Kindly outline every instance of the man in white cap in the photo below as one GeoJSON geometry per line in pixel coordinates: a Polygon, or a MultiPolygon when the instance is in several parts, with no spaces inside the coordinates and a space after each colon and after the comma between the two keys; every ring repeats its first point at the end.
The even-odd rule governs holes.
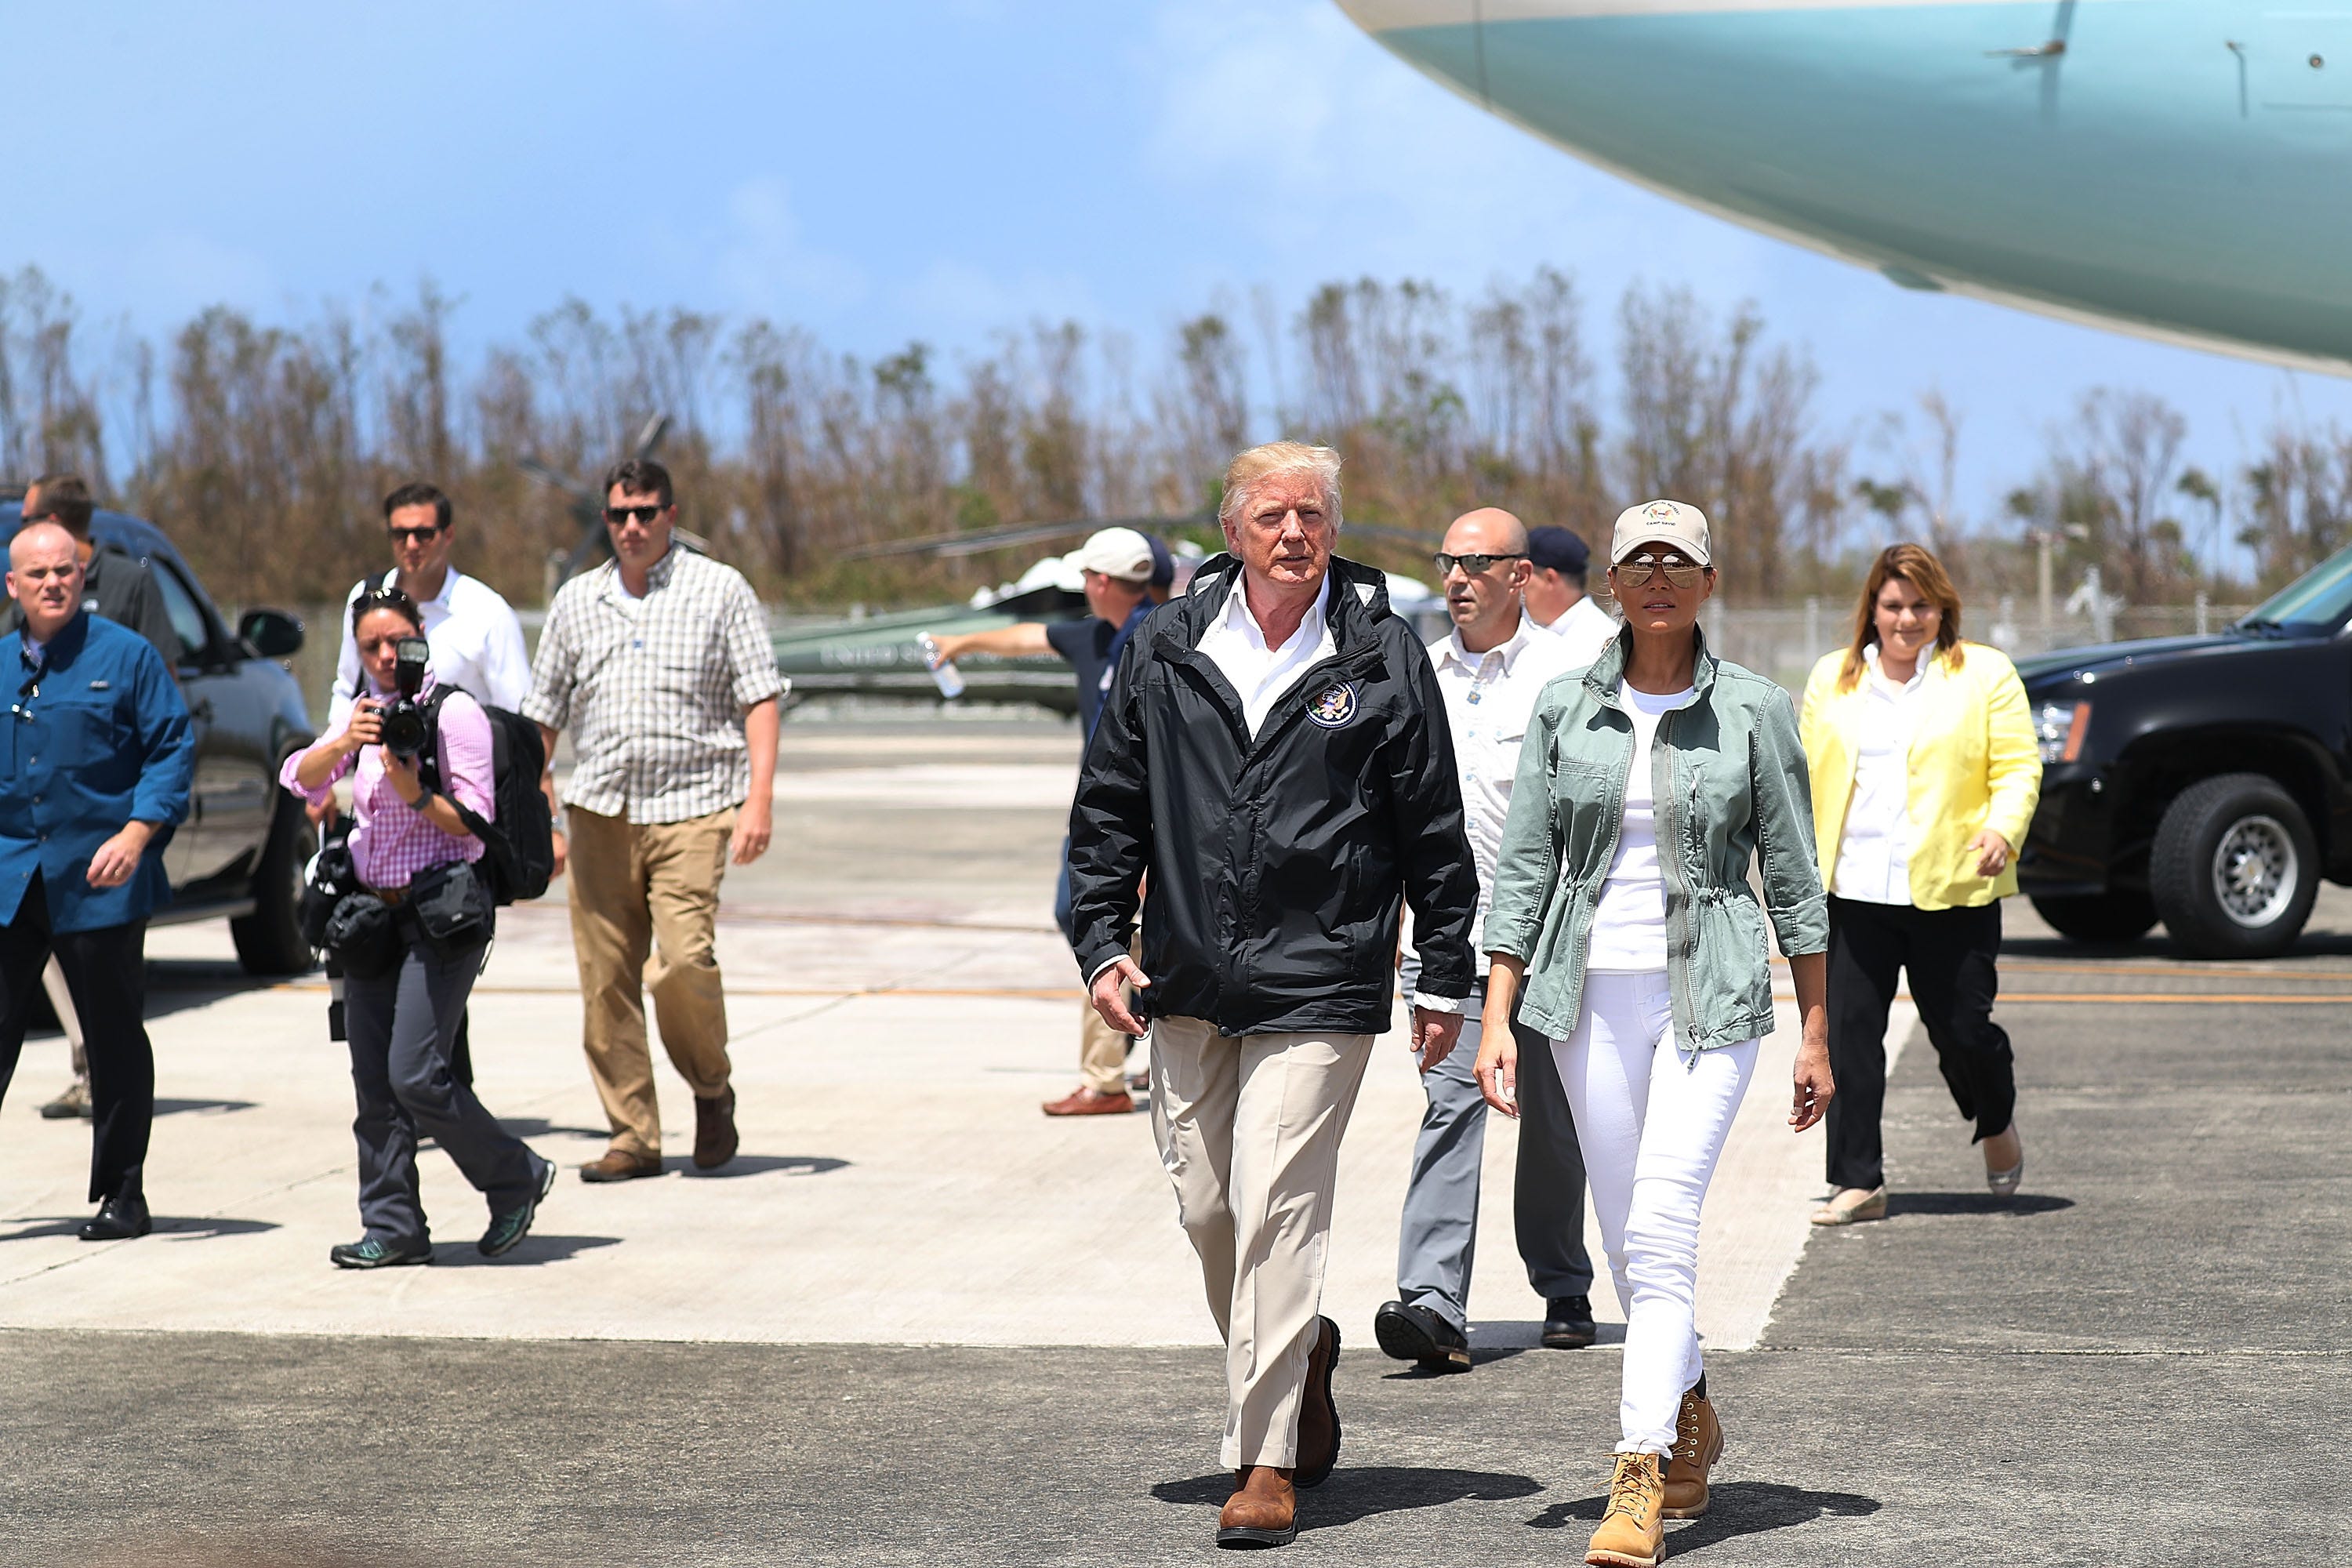
{"type": "MultiPolygon", "coordinates": [[[[1057,653],[1073,667],[1076,678],[1078,713],[1086,738],[1090,738],[1128,640],[1155,605],[1150,591],[1158,569],[1153,542],[1135,530],[1116,526],[1096,532],[1065,560],[1081,572],[1091,616],[1086,619],[1048,623],[1028,622],[984,632],[935,638],[942,658],[951,660],[974,653],[1010,657],[1057,653]]],[[[1125,1114],[1137,1109],[1124,1073],[1131,1038],[1105,1024],[1090,1002],[1082,1005],[1081,1085],[1073,1093],[1042,1107],[1048,1116],[1125,1114]]],[[[1069,933],[1070,889],[1066,837],[1055,897],[1055,918],[1066,939],[1069,933]]]]}

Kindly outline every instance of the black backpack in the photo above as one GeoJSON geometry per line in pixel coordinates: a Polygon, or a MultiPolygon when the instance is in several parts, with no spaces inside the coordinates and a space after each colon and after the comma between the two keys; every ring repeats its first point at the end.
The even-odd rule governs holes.
{"type": "MultiPolygon", "coordinates": [[[[538,725],[525,717],[485,703],[480,704],[492,727],[495,821],[486,821],[443,791],[469,831],[488,847],[480,864],[498,906],[540,898],[547,889],[553,872],[552,822],[541,783],[547,761],[538,725]]],[[[420,777],[428,788],[440,790],[437,756],[439,707],[454,688],[438,688],[422,707],[428,740],[420,760],[420,777]]]]}

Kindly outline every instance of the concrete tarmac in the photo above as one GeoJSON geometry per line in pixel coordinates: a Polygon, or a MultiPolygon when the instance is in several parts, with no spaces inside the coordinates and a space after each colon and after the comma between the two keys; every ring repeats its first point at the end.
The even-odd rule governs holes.
{"type": "MultiPolygon", "coordinates": [[[[1044,917],[1076,742],[1066,728],[787,726],[776,856],[729,882],[724,934],[748,1152],[738,1171],[592,1190],[566,1177],[523,1249],[497,1264],[472,1257],[477,1200],[437,1154],[425,1174],[444,1266],[368,1277],[327,1268],[325,1247],[353,1234],[348,1080],[315,984],[243,986],[216,927],[157,932],[157,1237],[104,1247],[77,1243],[87,1133],[32,1115],[63,1066],[59,1042],[29,1045],[0,1122],[0,1563],[1124,1563],[1203,1560],[1226,1482],[1214,1465],[1223,1370],[1143,1117],[1050,1123],[1034,1108],[1072,1081],[1076,980],[1044,917]]],[[[2105,955],[2058,943],[2014,905],[2001,1014],[2019,1047],[2025,1199],[1994,1205],[1923,1039],[1899,1018],[1886,1122],[1895,1211],[1885,1223],[1813,1233],[1821,1142],[1789,1138],[1765,1071],[1709,1202],[1701,1308],[1729,1445],[1709,1516],[1672,1529],[1670,1553],[1729,1563],[2352,1562],[2352,1487],[2338,1456],[2348,1420],[2352,900],[2330,889],[2304,952],[2265,965],[2188,964],[2158,938],[2105,955]]],[[[1380,1356],[1368,1327],[1393,1265],[1394,1217],[1420,1093],[1398,1050],[1377,1058],[1344,1158],[1328,1305],[1348,1338],[1338,1384],[1348,1436],[1339,1472],[1307,1501],[1294,1559],[1371,1563],[1575,1562],[1598,1510],[1615,1421],[1617,1352],[1533,1350],[1534,1301],[1508,1248],[1508,1129],[1490,1140],[1475,1371],[1433,1379],[1380,1356]]],[[[548,1153],[574,1163],[600,1149],[561,906],[511,911],[475,1009],[483,1098],[548,1153]]],[[[685,1094],[661,1069],[678,1152],[691,1134],[685,1094]]]]}

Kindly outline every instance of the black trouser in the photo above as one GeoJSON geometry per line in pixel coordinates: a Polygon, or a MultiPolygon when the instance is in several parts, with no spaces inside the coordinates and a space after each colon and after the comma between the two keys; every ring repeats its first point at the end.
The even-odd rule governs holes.
{"type": "Polygon", "coordinates": [[[144,977],[143,951],[144,921],[85,931],[53,933],[43,881],[37,874],[26,891],[15,920],[0,930],[0,1097],[4,1097],[16,1065],[30,1017],[44,994],[41,975],[52,951],[57,956],[84,1035],[94,1116],[89,1200],[119,1195],[142,1195],[142,1170],[149,1144],[153,1111],[155,1065],[143,1022],[144,977]]]}
{"type": "Polygon", "coordinates": [[[1884,1184],[1882,1120],[1886,1074],[1885,1037],[1898,972],[1907,969],[1913,998],[1960,1114],[1976,1121],[1975,1141],[2000,1134],[2011,1125],[2016,1094],[2009,1037],[1992,1019],[2001,924],[2000,904],[1936,910],[1831,897],[1828,971],[1829,1049],[1834,1086],[1827,1117],[1828,1177],[1833,1187],[1872,1189],[1884,1184]]]}
{"type": "Polygon", "coordinates": [[[358,1149],[361,1216],[367,1235],[406,1247],[429,1243],[429,1229],[420,1199],[415,1154],[420,1136],[430,1136],[487,1199],[492,1215],[514,1208],[537,1191],[545,1166],[522,1142],[508,1133],[451,1070],[450,1045],[485,954],[480,942],[440,952],[404,928],[403,961],[387,973],[372,978],[345,976],[346,1027],[358,1105],[353,1128],[358,1149]]]}

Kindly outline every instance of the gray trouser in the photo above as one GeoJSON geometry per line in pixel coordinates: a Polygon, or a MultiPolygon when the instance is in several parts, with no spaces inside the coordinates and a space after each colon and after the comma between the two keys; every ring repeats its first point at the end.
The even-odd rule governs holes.
{"type": "MultiPolygon", "coordinates": [[[[1483,990],[1468,998],[1460,1040],[1453,1053],[1423,1079],[1428,1104],[1415,1146],[1402,1220],[1398,1268],[1399,1300],[1423,1307],[1466,1332],[1466,1306],[1474,1266],[1482,1161],[1488,1110],[1473,1074],[1481,1042],[1483,990]]],[[[1571,1117],[1547,1038],[1514,1022],[1518,1050],[1516,1100],[1521,1112],[1514,1197],[1517,1247],[1534,1291],[1547,1300],[1589,1293],[1594,1272],[1583,1238],[1585,1174],[1571,1117]]]]}
{"type": "Polygon", "coordinates": [[[367,1235],[402,1246],[429,1243],[429,1230],[420,1198],[415,1152],[420,1137],[431,1137],[475,1187],[486,1194],[492,1215],[513,1209],[537,1192],[545,1164],[520,1140],[508,1133],[451,1070],[450,1047],[485,954],[480,944],[440,955],[412,936],[400,966],[377,978],[345,977],[346,1024],[358,1108],[353,1128],[358,1148],[361,1216],[367,1235]]]}

